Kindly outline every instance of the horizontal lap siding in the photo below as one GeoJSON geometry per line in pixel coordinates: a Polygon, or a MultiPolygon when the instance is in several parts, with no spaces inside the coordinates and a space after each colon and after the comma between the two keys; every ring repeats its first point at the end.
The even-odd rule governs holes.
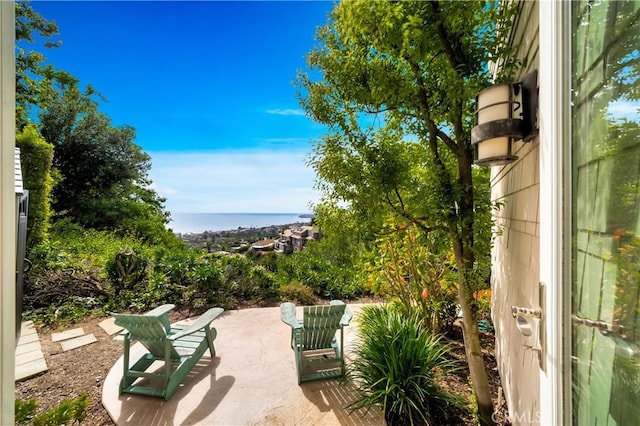
{"type": "MultiPolygon", "coordinates": [[[[539,256],[539,161],[538,142],[537,138],[530,143],[516,142],[513,152],[519,157],[517,161],[503,167],[492,167],[491,184],[491,196],[493,201],[503,203],[503,207],[494,214],[495,228],[498,234],[492,249],[492,276],[493,304],[492,315],[496,331],[496,355],[504,393],[512,419],[514,423],[536,424],[539,407],[539,370],[537,353],[523,348],[526,344],[531,345],[536,344],[531,337],[527,338],[520,333],[511,314],[511,305],[538,308],[539,256]]],[[[533,1],[520,2],[520,12],[516,19],[511,44],[517,47],[515,55],[527,65],[513,78],[516,82],[531,71],[538,68],[539,45],[538,22],[538,3],[533,1]]]]}

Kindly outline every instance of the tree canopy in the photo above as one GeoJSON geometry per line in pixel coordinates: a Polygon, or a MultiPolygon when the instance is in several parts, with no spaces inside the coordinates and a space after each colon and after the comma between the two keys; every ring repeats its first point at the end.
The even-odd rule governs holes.
{"type": "Polygon", "coordinates": [[[379,224],[390,218],[399,224],[409,222],[418,227],[424,235],[445,235],[455,256],[459,302],[463,312],[467,357],[482,423],[491,423],[492,403],[481,353],[473,291],[488,278],[491,228],[487,170],[473,167],[473,151],[470,141],[475,95],[493,80],[487,63],[500,60],[503,74],[512,71],[518,64],[509,60],[510,47],[506,45],[513,9],[500,7],[497,2],[472,1],[376,2],[355,0],[336,4],[327,23],[316,32],[320,46],[307,55],[311,73],[300,72],[297,79],[301,104],[312,118],[328,127],[328,132],[316,145],[310,161],[316,172],[325,205],[344,205],[358,213],[362,220],[375,219],[379,224]]]}

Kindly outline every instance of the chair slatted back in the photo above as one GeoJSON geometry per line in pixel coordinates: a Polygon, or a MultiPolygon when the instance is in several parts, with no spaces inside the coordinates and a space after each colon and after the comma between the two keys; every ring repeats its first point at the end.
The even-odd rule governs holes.
{"type": "MultiPolygon", "coordinates": [[[[151,316],[140,314],[122,314],[114,313],[115,324],[124,327],[129,332],[131,340],[136,340],[143,344],[154,357],[163,358],[165,355],[165,342],[170,328],[168,320],[165,315],[159,316],[151,316]]],[[[173,359],[181,357],[172,346],[171,353],[171,358],[173,359]]]]}
{"type": "Polygon", "coordinates": [[[331,348],[336,332],[340,327],[340,322],[345,310],[346,305],[336,305],[306,306],[303,309],[303,321],[302,344],[305,350],[310,350],[331,348]]]}

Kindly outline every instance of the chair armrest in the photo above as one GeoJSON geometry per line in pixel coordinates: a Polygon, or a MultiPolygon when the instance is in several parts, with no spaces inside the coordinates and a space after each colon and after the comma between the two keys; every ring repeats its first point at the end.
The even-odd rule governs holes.
{"type": "Polygon", "coordinates": [[[345,308],[344,313],[341,319],[340,323],[343,327],[349,325],[353,315],[346,305],[342,301],[338,300],[332,300],[331,302],[330,300],[330,305],[345,305],[345,308]]]}
{"type": "Polygon", "coordinates": [[[166,314],[176,307],[172,304],[166,304],[155,308],[145,313],[144,315],[149,316],[159,316],[165,314],[166,314]]]}
{"type": "Polygon", "coordinates": [[[296,309],[295,304],[289,302],[285,302],[280,305],[280,315],[282,322],[292,327],[293,329],[302,328],[302,325],[297,321],[296,316],[296,309]]]}
{"type": "Polygon", "coordinates": [[[348,326],[353,316],[353,315],[347,306],[346,308],[345,306],[345,310],[340,322],[340,324],[344,326],[348,326]]]}
{"type": "Polygon", "coordinates": [[[183,337],[194,333],[201,330],[206,327],[217,317],[225,310],[222,308],[216,307],[210,309],[203,314],[185,329],[175,334],[166,337],[170,340],[176,340],[183,337]]]}

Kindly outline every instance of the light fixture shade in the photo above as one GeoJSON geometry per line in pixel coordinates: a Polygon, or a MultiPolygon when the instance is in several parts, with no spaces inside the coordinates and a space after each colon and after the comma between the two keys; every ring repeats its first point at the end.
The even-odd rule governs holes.
{"type": "Polygon", "coordinates": [[[499,85],[490,86],[479,93],[477,99],[477,120],[478,124],[509,118],[511,117],[510,108],[510,104],[504,101],[511,99],[511,84],[497,84],[499,85]]]}
{"type": "Polygon", "coordinates": [[[486,166],[495,166],[507,164],[514,161],[519,157],[512,155],[512,139],[509,137],[499,137],[486,140],[481,143],[477,144],[477,158],[474,164],[486,166]]]}
{"type": "Polygon", "coordinates": [[[524,76],[521,82],[493,85],[481,91],[476,98],[476,124],[471,133],[471,141],[476,149],[476,164],[489,166],[502,165],[515,161],[518,157],[512,154],[512,146],[514,141],[519,140],[526,142],[532,141],[538,133],[537,111],[538,107],[538,88],[537,69],[524,76]]]}
{"type": "Polygon", "coordinates": [[[476,119],[477,125],[472,130],[472,142],[476,147],[476,164],[488,166],[504,165],[514,161],[519,157],[512,155],[512,146],[513,140],[522,139],[523,134],[521,117],[522,111],[521,86],[517,83],[492,85],[480,92],[476,99],[476,119]]]}

